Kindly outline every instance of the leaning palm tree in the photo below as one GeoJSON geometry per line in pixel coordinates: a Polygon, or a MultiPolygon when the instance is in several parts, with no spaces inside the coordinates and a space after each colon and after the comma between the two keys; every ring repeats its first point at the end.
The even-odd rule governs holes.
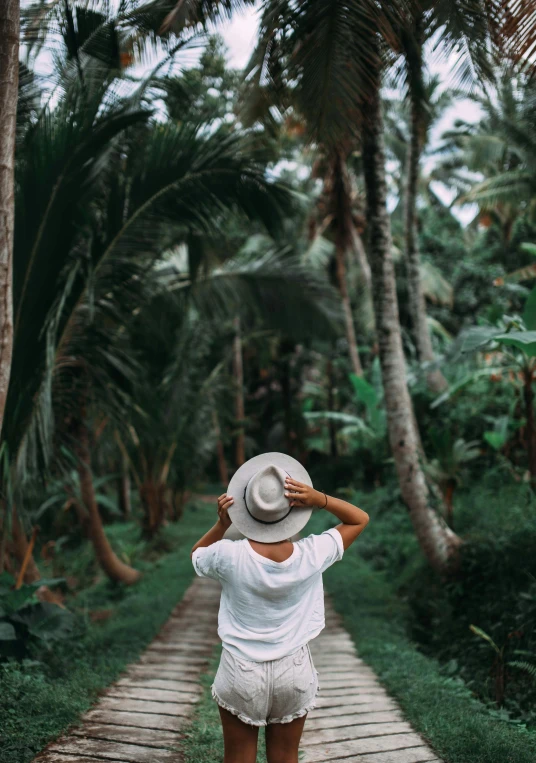
{"type": "MultiPolygon", "coordinates": [[[[91,534],[99,558],[113,578],[130,582],[137,577],[111,557],[92,493],[89,451],[94,384],[90,372],[98,366],[89,362],[80,326],[90,329],[99,310],[107,326],[120,326],[114,313],[118,292],[143,284],[144,272],[169,246],[184,239],[190,230],[207,231],[226,214],[237,210],[273,229],[289,196],[283,189],[267,181],[262,165],[254,160],[250,144],[239,134],[208,133],[201,125],[160,124],[150,120],[150,111],[140,106],[139,91],[121,99],[114,90],[114,77],[85,51],[78,61],[66,66],[62,98],[37,114],[24,135],[17,170],[17,207],[15,293],[15,346],[9,410],[2,436],[11,457],[19,487],[26,476],[42,469],[51,451],[61,389],[69,399],[79,401],[77,417],[71,408],[66,424],[79,459],[81,485],[92,521],[91,534]]],[[[110,362],[117,356],[111,350],[107,357],[110,362]]],[[[107,345],[100,343],[103,354],[107,345]]]]}
{"type": "MultiPolygon", "coordinates": [[[[418,79],[418,85],[414,83],[410,89],[412,94],[409,107],[406,99],[391,101],[386,115],[388,148],[400,167],[399,183],[400,197],[404,207],[404,249],[412,326],[419,360],[426,364],[433,363],[434,355],[427,316],[417,228],[418,217],[417,200],[420,193],[431,194],[429,182],[424,182],[420,170],[420,159],[427,147],[431,127],[443,115],[445,110],[453,101],[449,91],[440,91],[439,77],[433,77],[425,80],[422,72],[420,81],[416,72],[412,71],[413,79],[418,79]]],[[[447,382],[438,368],[426,372],[427,383],[431,390],[439,392],[446,388],[447,382]]]]}

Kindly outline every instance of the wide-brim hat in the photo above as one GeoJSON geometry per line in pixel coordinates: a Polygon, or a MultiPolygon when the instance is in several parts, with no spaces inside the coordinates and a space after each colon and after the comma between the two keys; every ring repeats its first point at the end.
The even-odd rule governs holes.
{"type": "Polygon", "coordinates": [[[312,487],[312,481],[307,471],[299,461],[286,454],[278,452],[270,452],[253,457],[241,466],[232,477],[227,489],[227,494],[233,497],[234,501],[228,512],[233,527],[245,537],[262,542],[275,542],[289,538],[298,533],[307,524],[312,512],[312,507],[290,506],[289,499],[285,497],[284,479],[288,476],[312,487]]]}

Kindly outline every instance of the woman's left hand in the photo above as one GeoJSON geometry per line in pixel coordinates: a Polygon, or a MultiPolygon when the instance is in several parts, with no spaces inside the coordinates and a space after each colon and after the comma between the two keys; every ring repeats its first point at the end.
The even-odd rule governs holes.
{"type": "Polygon", "coordinates": [[[228,514],[228,510],[235,500],[230,496],[226,494],[222,494],[218,499],[217,508],[218,513],[219,521],[226,530],[232,523],[232,521],[228,514]]]}

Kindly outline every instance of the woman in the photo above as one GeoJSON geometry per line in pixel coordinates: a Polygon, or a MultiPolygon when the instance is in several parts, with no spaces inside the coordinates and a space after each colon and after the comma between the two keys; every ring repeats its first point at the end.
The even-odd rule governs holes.
{"type": "Polygon", "coordinates": [[[218,521],[192,548],[192,561],[197,574],[219,580],[223,584],[217,630],[223,646],[219,667],[212,685],[212,695],[218,704],[223,728],[225,752],[224,763],[256,763],[258,728],[266,725],[266,750],[268,763],[297,763],[299,743],[308,711],[314,707],[319,684],[308,643],[325,627],[322,572],[338,560],[368,524],[369,518],[365,512],[349,503],[315,490],[307,471],[298,461],[283,453],[267,453],[250,459],[234,475],[225,494],[218,498],[218,521]],[[314,507],[325,509],[339,519],[340,524],[318,535],[313,534],[293,542],[289,539],[304,528],[314,507]],[[231,525],[244,536],[240,541],[227,539],[231,525]]]}

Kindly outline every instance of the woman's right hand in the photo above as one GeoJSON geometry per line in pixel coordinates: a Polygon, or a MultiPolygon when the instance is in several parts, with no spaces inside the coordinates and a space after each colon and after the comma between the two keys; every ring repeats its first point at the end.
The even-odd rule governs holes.
{"type": "Polygon", "coordinates": [[[291,507],[295,506],[308,507],[323,507],[326,502],[325,494],[316,490],[313,487],[298,481],[288,476],[285,481],[285,495],[289,500],[291,507]]]}

